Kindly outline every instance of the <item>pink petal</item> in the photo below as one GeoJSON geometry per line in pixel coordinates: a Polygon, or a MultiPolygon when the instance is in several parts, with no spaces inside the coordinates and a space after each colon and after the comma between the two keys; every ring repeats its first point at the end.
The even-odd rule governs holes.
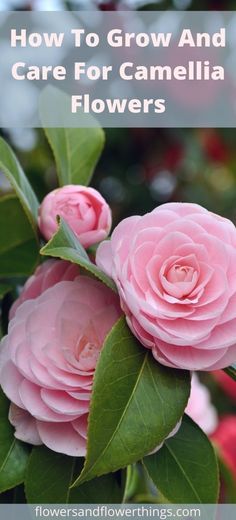
{"type": "Polygon", "coordinates": [[[169,231],[168,234],[165,229],[164,237],[156,244],[155,251],[155,255],[160,255],[162,259],[162,263],[171,256],[177,256],[177,250],[180,246],[184,246],[188,248],[193,243],[193,239],[185,233],[184,228],[180,232],[178,229],[169,231]]]}
{"type": "Polygon", "coordinates": [[[170,340],[169,340],[171,344],[176,344],[175,339],[172,340],[171,336],[176,337],[181,340],[182,345],[195,345],[202,340],[208,339],[208,336],[218,321],[218,318],[206,319],[200,322],[186,318],[179,318],[175,320],[166,320],[164,319],[159,322],[162,328],[165,330],[167,334],[170,334],[170,340]]]}
{"type": "MultiPolygon", "coordinates": [[[[159,207],[154,210],[153,209],[153,213],[157,213],[157,214],[167,210],[172,212],[178,216],[184,217],[184,216],[197,214],[199,213],[203,213],[207,214],[208,210],[198,204],[192,203],[171,202],[159,207]]],[[[176,216],[175,215],[171,217],[173,218],[172,219],[176,216]]]]}
{"type": "Polygon", "coordinates": [[[130,254],[134,254],[138,247],[145,243],[146,242],[150,242],[154,244],[156,247],[156,245],[159,241],[163,239],[164,233],[164,229],[159,227],[154,227],[154,221],[152,227],[148,227],[140,230],[136,232],[130,243],[130,254]]]}
{"type": "Polygon", "coordinates": [[[226,221],[221,221],[217,219],[212,218],[212,214],[208,213],[204,213],[206,214],[190,215],[188,218],[199,224],[206,230],[207,234],[212,235],[216,237],[224,243],[230,243],[230,231],[227,224],[226,225],[226,221]]]}
{"type": "Polygon", "coordinates": [[[34,418],[26,411],[11,403],[9,411],[9,420],[11,424],[15,427],[15,437],[20,440],[34,445],[41,445],[42,443],[41,439],[38,432],[35,418],[34,418]]]}
{"type": "Polygon", "coordinates": [[[43,421],[58,422],[70,421],[70,417],[65,414],[59,414],[54,412],[47,406],[46,406],[41,397],[40,392],[40,388],[34,384],[26,380],[24,380],[19,387],[19,392],[23,405],[29,412],[35,418],[43,421]]]}
{"type": "Polygon", "coordinates": [[[132,274],[134,275],[136,282],[139,286],[142,291],[144,292],[148,289],[149,285],[149,281],[147,277],[146,270],[146,266],[150,259],[153,255],[155,244],[146,241],[143,245],[139,246],[136,250],[134,254],[131,258],[131,264],[132,274]]]}
{"type": "Polygon", "coordinates": [[[32,373],[34,377],[34,382],[40,386],[42,386],[48,388],[62,390],[68,390],[68,386],[64,385],[56,380],[56,379],[52,377],[52,375],[48,372],[47,368],[42,365],[32,356],[30,360],[30,366],[32,373]]]}
{"type": "Polygon", "coordinates": [[[88,411],[88,405],[87,401],[80,401],[68,395],[66,392],[54,390],[51,390],[43,388],[41,391],[41,397],[44,403],[51,409],[55,412],[60,414],[64,414],[69,416],[73,415],[74,416],[83,414],[88,411]]]}
{"type": "Polygon", "coordinates": [[[171,366],[178,368],[192,370],[209,370],[217,362],[223,357],[226,352],[226,349],[208,350],[202,350],[201,348],[191,347],[186,347],[166,345],[162,342],[158,341],[156,348],[153,349],[153,353],[154,357],[158,360],[159,355],[158,353],[159,351],[166,356],[171,366]]]}
{"type": "MultiPolygon", "coordinates": [[[[224,349],[229,347],[233,347],[236,343],[235,339],[236,321],[236,317],[234,319],[226,323],[220,324],[215,327],[212,331],[209,337],[205,340],[201,342],[201,348],[204,349],[218,349],[216,348],[224,349]]],[[[232,362],[236,362],[233,359],[232,362]]]]}
{"type": "Polygon", "coordinates": [[[78,233],[81,244],[86,248],[90,246],[91,244],[95,244],[98,243],[107,238],[107,230],[100,229],[96,229],[94,230],[86,231],[83,233],[80,232],[78,233]]]}
{"type": "Polygon", "coordinates": [[[98,247],[96,254],[96,263],[99,268],[105,272],[108,276],[112,276],[112,270],[113,260],[111,247],[111,243],[108,239],[107,241],[102,242],[98,247]]]}
{"type": "Polygon", "coordinates": [[[184,257],[193,254],[195,255],[199,262],[202,262],[207,263],[208,261],[208,257],[206,248],[202,245],[197,243],[189,243],[191,242],[181,245],[177,246],[175,252],[176,255],[184,257]]]}
{"type": "Polygon", "coordinates": [[[206,233],[196,233],[195,237],[195,241],[200,244],[204,246],[207,251],[208,255],[208,264],[211,266],[219,265],[223,269],[227,269],[229,262],[229,255],[227,255],[227,246],[221,241],[217,237],[210,235],[206,233]]]}
{"type": "Polygon", "coordinates": [[[24,379],[23,377],[12,362],[8,361],[4,366],[1,372],[1,385],[4,392],[10,401],[22,408],[24,408],[24,405],[19,394],[19,388],[24,379]]]}
{"type": "MultiPolygon", "coordinates": [[[[173,219],[171,223],[166,226],[165,229],[166,236],[169,236],[170,234],[181,233],[183,234],[190,239],[191,242],[198,242],[196,238],[200,234],[204,231],[202,227],[198,224],[193,221],[189,220],[189,218],[176,218],[178,219],[173,219]]],[[[176,248],[178,246],[177,242],[176,244],[176,248]]]]}
{"type": "Polygon", "coordinates": [[[84,438],[76,432],[71,423],[53,423],[47,422],[37,421],[37,426],[40,437],[45,445],[51,450],[71,456],[78,457],[84,457],[86,454],[86,442],[84,438]]]}
{"type": "Polygon", "coordinates": [[[235,364],[236,356],[236,343],[226,350],[226,351],[222,358],[212,365],[210,366],[210,370],[215,370],[222,369],[232,364],[235,364]]]}
{"type": "Polygon", "coordinates": [[[84,414],[86,415],[83,415],[74,421],[72,423],[73,428],[85,439],[87,439],[88,420],[88,414],[84,414]]]}

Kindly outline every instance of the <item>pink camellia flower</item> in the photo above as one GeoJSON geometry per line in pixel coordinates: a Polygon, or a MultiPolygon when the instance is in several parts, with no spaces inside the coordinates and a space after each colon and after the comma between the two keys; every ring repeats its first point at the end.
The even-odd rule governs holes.
{"type": "Polygon", "coordinates": [[[153,355],[160,363],[175,368],[195,370],[212,370],[222,368],[236,361],[236,228],[230,221],[208,211],[199,205],[183,203],[169,203],[159,207],[152,212],[143,216],[133,216],[122,221],[115,229],[110,240],[102,243],[97,250],[96,262],[106,273],[112,277],[117,285],[123,308],[127,316],[128,325],[144,346],[152,350],[153,355]]]}
{"type": "Polygon", "coordinates": [[[70,281],[75,279],[79,274],[79,267],[75,264],[66,261],[60,260],[53,260],[52,259],[45,261],[42,265],[38,266],[34,274],[29,278],[24,286],[22,291],[20,295],[17,299],[12,306],[10,310],[10,318],[11,320],[14,316],[18,307],[25,301],[30,299],[34,299],[50,287],[61,281],[70,281]]]}
{"type": "Polygon", "coordinates": [[[208,435],[212,434],[215,430],[218,424],[218,417],[217,412],[214,406],[212,405],[210,397],[210,393],[206,386],[201,383],[198,378],[195,372],[192,376],[191,385],[191,391],[189,400],[185,412],[187,414],[197,423],[204,432],[208,435]]]}
{"type": "Polygon", "coordinates": [[[84,247],[88,247],[105,239],[110,231],[111,225],[111,211],[107,203],[98,191],[92,188],[78,185],[68,185],[50,192],[44,199],[39,209],[38,225],[41,232],[45,239],[49,240],[56,231],[58,226],[57,221],[57,216],[62,216],[77,236],[84,247]]]}
{"type": "Polygon", "coordinates": [[[62,281],[49,288],[38,297],[23,302],[16,310],[14,318],[10,321],[8,335],[1,341],[0,356],[0,383],[5,393],[11,402],[9,418],[16,430],[14,435],[19,439],[36,445],[42,443],[54,451],[73,456],[84,456],[86,452],[87,422],[94,372],[100,352],[106,336],[121,314],[118,298],[113,291],[94,279],[82,275],[73,281],[62,281]]]}

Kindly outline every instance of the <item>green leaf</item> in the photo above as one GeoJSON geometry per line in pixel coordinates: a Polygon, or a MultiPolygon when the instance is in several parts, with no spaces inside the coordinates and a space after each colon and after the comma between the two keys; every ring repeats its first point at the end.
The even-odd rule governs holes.
{"type": "MultiPolygon", "coordinates": [[[[236,481],[233,475],[231,470],[223,460],[218,452],[218,459],[221,478],[223,486],[224,499],[225,503],[236,504],[236,481]]],[[[217,452],[217,448],[216,446],[216,450],[217,452]]]]}
{"type": "MultiPolygon", "coordinates": [[[[69,184],[77,184],[88,185],[104,146],[105,136],[104,131],[97,124],[92,116],[88,116],[81,113],[78,117],[78,128],[58,128],[44,128],[46,135],[53,152],[56,162],[59,181],[61,186],[69,184]],[[87,128],[79,128],[86,117],[86,124],[87,128]]],[[[64,125],[66,110],[71,113],[69,96],[52,86],[48,86],[41,95],[40,106],[40,113],[42,122],[44,127],[48,125],[48,119],[50,115],[56,113],[59,117],[59,112],[62,111],[61,118],[64,125]]]]}
{"type": "Polygon", "coordinates": [[[113,290],[116,291],[116,287],[112,279],[110,278],[94,264],[90,260],[85,250],[80,243],[78,239],[74,233],[63,219],[60,219],[59,227],[57,232],[47,244],[41,249],[40,254],[48,256],[57,257],[77,264],[96,277],[105,284],[113,290]]]}
{"type": "Polygon", "coordinates": [[[78,485],[95,477],[124,467],[138,460],[151,451],[164,440],[177,423],[182,415],[186,406],[190,391],[190,381],[189,374],[184,371],[170,369],[157,364],[149,350],[142,348],[127,326],[124,318],[121,318],[113,328],[106,340],[99,359],[95,374],[90,410],[88,433],[87,456],[84,468],[80,476],[73,485],[78,485]]]}
{"type": "Polygon", "coordinates": [[[0,492],[3,492],[14,487],[23,482],[29,453],[27,445],[23,444],[14,437],[14,429],[10,424],[8,418],[9,403],[0,388],[0,492]]]}
{"type": "Polygon", "coordinates": [[[73,477],[75,461],[72,457],[67,457],[61,454],[56,453],[43,446],[40,446],[33,449],[30,457],[26,475],[25,486],[25,491],[28,503],[68,503],[69,490],[73,477]]]}
{"type": "Polygon", "coordinates": [[[223,370],[232,378],[232,379],[236,381],[236,366],[234,365],[232,365],[228,367],[223,370]]]}
{"type": "Polygon", "coordinates": [[[0,198],[0,277],[26,276],[32,273],[39,260],[38,244],[31,226],[17,198],[12,195],[0,198]]]}
{"type": "MultiPolygon", "coordinates": [[[[70,490],[70,503],[76,503],[99,504],[104,503],[108,504],[121,503],[123,500],[125,484],[125,471],[119,471],[115,473],[110,473],[94,479],[79,486],[70,490]]],[[[79,469],[81,472],[82,467],[81,465],[75,473],[75,479],[79,472],[78,470],[79,469]]]]}
{"type": "Polygon", "coordinates": [[[3,172],[11,184],[26,214],[28,219],[36,234],[37,226],[37,220],[38,210],[39,204],[32,188],[14,153],[7,143],[0,137],[0,168],[3,172]]]}
{"type": "Polygon", "coordinates": [[[148,472],[154,483],[163,495],[172,503],[198,503],[209,504],[217,502],[219,490],[219,480],[217,460],[214,449],[208,438],[202,431],[186,414],[183,419],[181,427],[178,432],[174,437],[167,440],[162,448],[156,453],[145,458],[143,462],[148,472]]]}
{"type": "Polygon", "coordinates": [[[74,477],[80,472],[83,465],[82,459],[78,459],[61,454],[56,453],[43,446],[33,448],[29,461],[25,484],[25,489],[28,503],[118,503],[122,501],[124,490],[124,480],[120,473],[113,474],[98,478],[75,489],[69,489],[74,477]]]}

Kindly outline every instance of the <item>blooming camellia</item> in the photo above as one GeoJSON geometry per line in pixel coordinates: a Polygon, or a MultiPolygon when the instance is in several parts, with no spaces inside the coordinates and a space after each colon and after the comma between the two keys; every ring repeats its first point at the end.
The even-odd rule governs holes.
{"type": "Polygon", "coordinates": [[[17,299],[12,306],[10,310],[10,318],[11,320],[14,316],[18,307],[25,301],[30,299],[34,299],[49,288],[61,281],[71,281],[75,279],[79,274],[79,268],[77,265],[67,261],[61,260],[55,260],[51,259],[46,261],[42,264],[38,266],[35,272],[27,281],[20,295],[17,299]]]}
{"type": "Polygon", "coordinates": [[[110,241],[103,242],[98,248],[96,262],[116,282],[129,327],[145,347],[152,349],[153,356],[161,363],[174,368],[196,370],[212,370],[226,367],[236,360],[236,228],[229,220],[213,214],[197,204],[177,203],[164,204],[147,215],[129,217],[121,222],[114,231],[110,241]]]}
{"type": "Polygon", "coordinates": [[[39,210],[39,215],[38,222],[40,231],[46,240],[49,240],[57,230],[57,216],[62,216],[77,236],[84,247],[88,247],[105,239],[110,231],[111,225],[111,211],[107,203],[98,191],[92,188],[78,185],[67,185],[60,188],[56,189],[49,193],[43,200],[39,210]]]}
{"type": "MultiPolygon", "coordinates": [[[[46,269],[45,265],[30,284],[34,284],[34,299],[26,300],[15,309],[9,325],[8,335],[1,341],[0,366],[0,383],[5,393],[11,402],[9,417],[16,430],[15,435],[18,439],[37,445],[43,443],[52,450],[73,456],[84,456],[86,452],[87,421],[94,373],[98,358],[106,336],[121,314],[118,298],[115,293],[100,282],[82,275],[72,281],[60,281],[40,294],[42,287],[42,270],[46,269]],[[39,296],[35,297],[38,279],[39,296]]],[[[50,283],[52,268],[51,263],[48,272],[49,279],[44,278],[45,284],[50,283]]],[[[62,263],[58,268],[63,275],[62,263]]]]}

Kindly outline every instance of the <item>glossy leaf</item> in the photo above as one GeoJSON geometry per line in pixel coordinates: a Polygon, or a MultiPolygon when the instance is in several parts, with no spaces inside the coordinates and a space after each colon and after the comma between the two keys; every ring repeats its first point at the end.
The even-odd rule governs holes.
{"type": "Polygon", "coordinates": [[[59,181],[61,186],[69,184],[77,184],[88,185],[104,146],[105,137],[104,132],[99,125],[95,126],[95,121],[93,117],[82,113],[77,116],[77,127],[72,129],[68,123],[68,128],[59,128],[47,127],[50,114],[57,113],[59,118],[62,110],[61,117],[62,123],[64,126],[66,107],[70,115],[70,98],[58,89],[49,85],[41,95],[40,108],[41,118],[47,138],[52,149],[56,162],[59,181]],[[82,122],[86,117],[87,121],[86,124],[87,128],[81,128],[82,122]]]}
{"type": "MultiPolygon", "coordinates": [[[[234,504],[236,504],[236,481],[233,474],[232,475],[232,471],[223,460],[220,456],[219,452],[218,454],[218,461],[219,465],[222,484],[222,488],[223,490],[225,503],[234,504]]],[[[217,446],[216,449],[217,451],[217,446]]]]}
{"type": "Polygon", "coordinates": [[[150,476],[157,487],[167,500],[173,503],[203,503],[208,504],[217,502],[219,490],[219,480],[217,459],[213,447],[208,438],[202,431],[186,414],[183,419],[181,427],[178,432],[174,437],[167,440],[162,448],[156,453],[144,458],[144,464],[150,476]]]}
{"type": "Polygon", "coordinates": [[[40,254],[48,256],[57,257],[77,264],[96,277],[105,284],[112,289],[116,290],[114,282],[94,264],[90,260],[85,250],[80,243],[78,239],[74,233],[63,219],[61,219],[58,231],[46,245],[41,249],[40,254]]]}
{"type": "Polygon", "coordinates": [[[190,390],[190,380],[189,375],[186,371],[173,370],[159,365],[154,359],[150,351],[140,346],[140,345],[127,326],[124,318],[121,318],[113,328],[106,340],[96,369],[90,411],[88,434],[87,456],[84,469],[74,485],[78,485],[95,477],[124,467],[138,460],[151,451],[164,440],[172,430],[181,417],[186,406],[190,390]]]}
{"type": "Polygon", "coordinates": [[[54,452],[43,446],[39,446],[34,448],[30,457],[25,482],[25,491],[28,503],[68,503],[69,487],[73,480],[74,467],[75,463],[75,459],[71,457],[67,457],[61,454],[54,452]]]}
{"type": "Polygon", "coordinates": [[[3,172],[11,184],[26,214],[29,221],[36,233],[37,223],[37,217],[39,204],[35,194],[25,174],[14,153],[8,144],[0,137],[0,168],[3,172]]]}
{"type": "Polygon", "coordinates": [[[120,473],[112,474],[96,479],[79,487],[69,490],[74,476],[80,473],[83,463],[82,459],[78,459],[61,454],[56,453],[43,446],[33,448],[27,472],[25,487],[28,503],[118,503],[122,501],[124,490],[124,482],[120,473]]]}
{"type": "Polygon", "coordinates": [[[31,226],[17,198],[12,195],[0,198],[0,277],[26,276],[32,273],[38,262],[39,258],[38,244],[31,226]]]}
{"type": "MultiPolygon", "coordinates": [[[[119,471],[114,473],[110,473],[86,482],[80,486],[75,488],[75,487],[70,490],[70,503],[85,503],[89,504],[104,503],[108,504],[121,503],[123,499],[125,487],[125,471],[119,471]]],[[[82,468],[82,465],[79,469],[77,466],[74,476],[78,475],[82,468]]]]}
{"type": "Polygon", "coordinates": [[[29,453],[27,446],[19,441],[14,436],[14,429],[10,424],[8,418],[9,403],[0,388],[0,492],[2,492],[12,488],[23,482],[29,453]]]}

